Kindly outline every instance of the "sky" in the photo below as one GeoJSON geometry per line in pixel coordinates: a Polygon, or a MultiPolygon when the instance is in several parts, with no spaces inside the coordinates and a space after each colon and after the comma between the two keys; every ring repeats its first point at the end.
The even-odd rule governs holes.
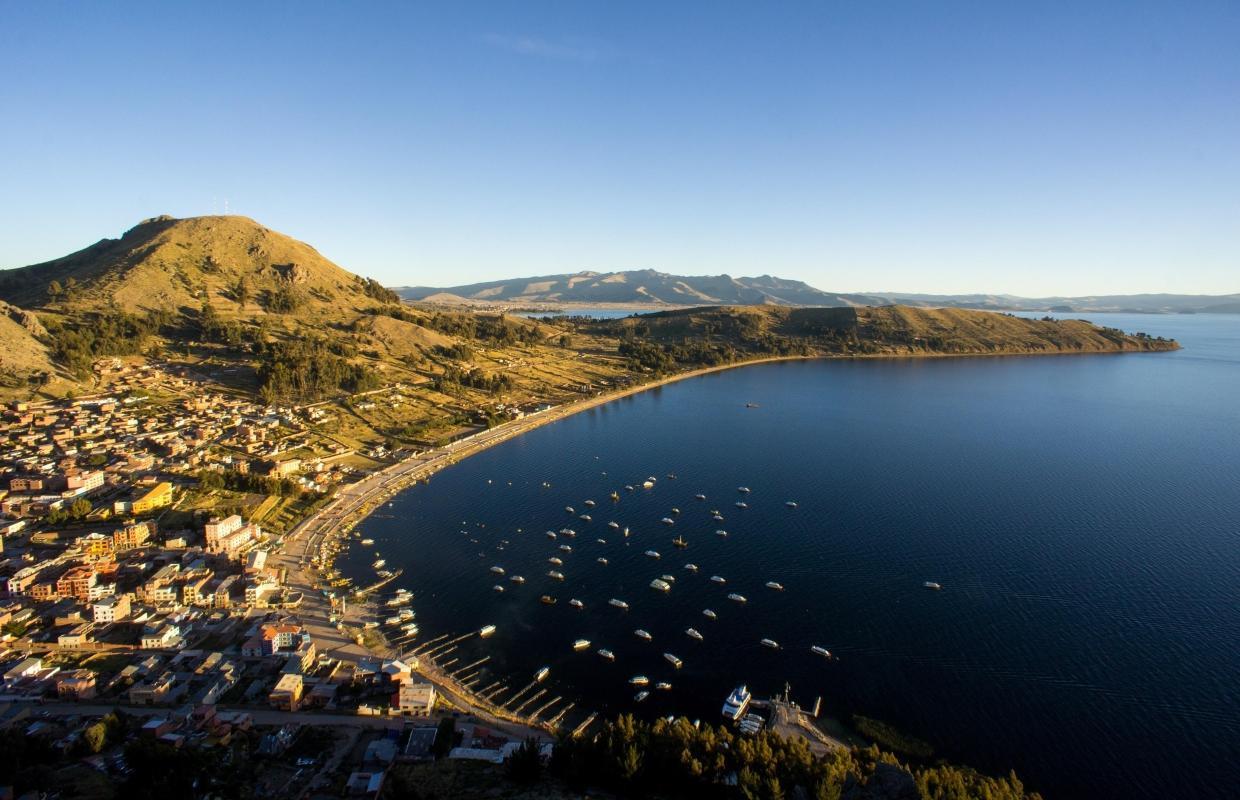
{"type": "Polygon", "coordinates": [[[347,3],[325,2],[79,3],[0,0],[0,268],[57,258],[156,215],[243,214],[311,244],[340,265],[392,285],[446,285],[544,274],[650,268],[681,274],[779,275],[829,290],[1060,295],[1143,292],[1240,293],[1240,2],[1174,2],[924,2],[555,2],[347,3]]]}

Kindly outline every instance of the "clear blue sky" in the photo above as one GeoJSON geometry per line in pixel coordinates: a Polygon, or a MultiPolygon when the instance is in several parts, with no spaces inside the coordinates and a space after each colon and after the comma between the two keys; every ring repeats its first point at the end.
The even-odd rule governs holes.
{"type": "Polygon", "coordinates": [[[18,266],[65,254],[156,214],[241,213],[310,243],[343,266],[393,284],[435,285],[586,269],[652,268],[681,273],[778,274],[828,289],[1053,294],[1240,291],[1240,2],[853,2],[755,3],[523,2],[386,5],[379,3],[69,3],[0,1],[0,266],[18,266]]]}

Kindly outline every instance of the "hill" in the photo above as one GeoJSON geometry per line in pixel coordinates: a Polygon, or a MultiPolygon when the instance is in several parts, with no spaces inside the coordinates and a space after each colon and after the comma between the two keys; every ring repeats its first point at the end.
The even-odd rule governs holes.
{"type": "Polygon", "coordinates": [[[20,306],[61,311],[101,310],[186,312],[200,309],[205,298],[250,313],[304,311],[359,311],[399,299],[377,284],[336,266],[310,246],[240,216],[210,216],[181,219],[163,216],[142,221],[117,239],[105,239],[69,255],[48,262],[0,272],[0,298],[20,306]]]}
{"type": "Polygon", "coordinates": [[[33,313],[0,301],[0,386],[14,388],[32,384],[42,384],[53,377],[57,372],[47,345],[48,333],[33,313]]]}
{"type": "Polygon", "coordinates": [[[820,291],[802,282],[768,276],[734,278],[728,275],[708,276],[678,276],[647,269],[604,273],[584,272],[482,283],[447,288],[403,287],[395,289],[404,299],[443,302],[462,300],[467,302],[552,303],[610,303],[664,305],[780,305],[825,306],[858,305],[883,301],[863,295],[843,295],[820,291]]]}

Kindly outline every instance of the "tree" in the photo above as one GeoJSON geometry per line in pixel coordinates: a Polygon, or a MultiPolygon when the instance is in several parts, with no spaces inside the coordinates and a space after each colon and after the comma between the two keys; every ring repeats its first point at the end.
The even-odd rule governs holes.
{"type": "Polygon", "coordinates": [[[55,300],[59,298],[63,293],[63,288],[58,280],[53,280],[48,284],[47,293],[50,299],[55,300]]]}
{"type": "Polygon", "coordinates": [[[238,278],[233,290],[234,297],[239,306],[244,310],[250,298],[250,289],[245,275],[238,278]]]}
{"type": "Polygon", "coordinates": [[[93,507],[90,501],[85,498],[77,498],[71,505],[69,511],[70,515],[76,519],[84,519],[91,511],[93,507]]]}
{"type": "Polygon", "coordinates": [[[507,766],[508,776],[517,783],[530,784],[537,782],[540,776],[542,767],[538,743],[531,737],[526,739],[510,758],[507,766]]]}

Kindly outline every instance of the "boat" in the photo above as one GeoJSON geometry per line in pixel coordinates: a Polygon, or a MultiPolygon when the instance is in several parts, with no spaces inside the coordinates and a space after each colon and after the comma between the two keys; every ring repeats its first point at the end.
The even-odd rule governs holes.
{"type": "Polygon", "coordinates": [[[599,649],[597,652],[598,655],[606,660],[613,661],[615,660],[615,656],[613,652],[607,649],[599,649]]]}
{"type": "Polygon", "coordinates": [[[550,671],[549,667],[544,666],[537,671],[534,676],[534,680],[537,682],[541,682],[549,675],[550,671]]]}
{"type": "Polygon", "coordinates": [[[635,490],[634,486],[632,485],[625,485],[625,490],[631,492],[635,490]]]}
{"type": "Polygon", "coordinates": [[[637,629],[633,632],[637,637],[648,641],[652,641],[653,639],[652,635],[648,632],[642,629],[637,629]]]}
{"type": "Polygon", "coordinates": [[[630,529],[626,526],[623,530],[623,537],[628,538],[630,534],[630,529]]]}
{"type": "Polygon", "coordinates": [[[510,582],[514,583],[519,585],[524,584],[525,580],[524,576],[518,575],[514,575],[509,578],[510,582]]]}
{"type": "Polygon", "coordinates": [[[659,576],[662,580],[670,584],[675,584],[676,579],[673,575],[667,574],[659,576]]]}
{"type": "Polygon", "coordinates": [[[545,533],[546,536],[551,539],[556,539],[557,535],[555,531],[548,530],[545,533]]]}
{"type": "Polygon", "coordinates": [[[723,529],[716,529],[714,533],[718,536],[722,538],[728,536],[728,532],[723,529]]]}
{"type": "Polygon", "coordinates": [[[589,522],[592,521],[592,517],[588,514],[579,514],[579,519],[589,522]]]}
{"type": "Polygon", "coordinates": [[[942,588],[940,584],[936,582],[931,581],[927,581],[923,583],[923,587],[927,589],[938,591],[942,588]]]}
{"type": "Polygon", "coordinates": [[[494,634],[497,630],[496,626],[492,624],[489,624],[480,629],[479,634],[480,638],[486,638],[494,634]]]}
{"type": "Polygon", "coordinates": [[[501,585],[494,585],[493,590],[498,593],[501,593],[505,591],[505,588],[501,585]]]}
{"type": "Polygon", "coordinates": [[[664,524],[670,526],[675,524],[675,521],[669,517],[665,517],[660,520],[664,524]]]}
{"type": "Polygon", "coordinates": [[[645,555],[651,558],[657,559],[661,558],[660,554],[656,551],[652,550],[645,551],[645,555]]]}
{"type": "Polygon", "coordinates": [[[737,491],[743,494],[747,494],[751,491],[748,487],[744,486],[739,486],[737,491]]]}
{"type": "Polygon", "coordinates": [[[569,605],[577,609],[584,609],[584,603],[578,599],[574,598],[569,600],[569,605]]]}
{"type": "Polygon", "coordinates": [[[798,508],[798,503],[790,500],[785,502],[785,506],[791,509],[795,509],[798,508]]]}
{"type": "Polygon", "coordinates": [[[373,568],[377,570],[385,566],[386,562],[384,559],[376,559],[373,563],[373,568]]]}
{"type": "Polygon", "coordinates": [[[689,571],[696,573],[698,570],[698,566],[693,563],[686,563],[683,568],[689,571]]]}
{"type": "Polygon", "coordinates": [[[416,623],[410,622],[401,626],[401,629],[404,634],[408,636],[414,636],[419,632],[419,628],[416,623]]]}
{"type": "Polygon", "coordinates": [[[548,605],[552,605],[556,604],[557,600],[554,596],[548,595],[543,595],[540,599],[541,603],[548,605]]]}
{"type": "Polygon", "coordinates": [[[562,565],[563,561],[559,558],[554,556],[547,559],[548,563],[555,565],[562,565]]]}
{"type": "Polygon", "coordinates": [[[717,619],[717,614],[711,609],[707,608],[702,611],[702,614],[706,617],[713,620],[717,619]]]}
{"type": "Polygon", "coordinates": [[[366,629],[373,629],[379,627],[379,623],[376,621],[367,621],[362,625],[366,629]]]}
{"type": "Polygon", "coordinates": [[[573,642],[572,647],[574,651],[581,651],[586,649],[590,646],[591,642],[586,639],[579,639],[573,642]]]}
{"type": "Polygon", "coordinates": [[[656,578],[651,581],[649,585],[652,588],[665,592],[669,591],[671,587],[669,583],[661,579],[656,578]]]}
{"type": "Polygon", "coordinates": [[[547,572],[547,576],[557,580],[564,581],[564,575],[560,572],[553,570],[547,572]]]}
{"type": "Polygon", "coordinates": [[[735,721],[741,718],[749,707],[752,696],[746,685],[740,685],[734,689],[724,702],[722,709],[722,715],[726,718],[735,721]]]}
{"type": "Polygon", "coordinates": [[[690,627],[685,632],[688,636],[696,640],[700,641],[704,641],[704,638],[701,633],[694,628],[690,627]]]}
{"type": "Polygon", "coordinates": [[[679,548],[685,548],[688,546],[688,542],[682,536],[678,536],[671,541],[673,545],[679,548]]]}
{"type": "Polygon", "coordinates": [[[825,658],[829,659],[834,658],[828,649],[815,645],[810,648],[812,652],[825,658]]]}
{"type": "Polygon", "coordinates": [[[625,610],[629,609],[629,604],[622,600],[615,598],[609,599],[609,605],[618,608],[625,610]]]}
{"type": "Polygon", "coordinates": [[[734,504],[736,508],[744,510],[748,508],[748,504],[742,501],[738,501],[734,504]]]}
{"type": "Polygon", "coordinates": [[[558,532],[563,536],[570,538],[575,538],[576,534],[575,530],[568,528],[563,528],[558,532]]]}
{"type": "Polygon", "coordinates": [[[593,507],[597,504],[592,500],[593,499],[584,501],[584,505],[588,507],[593,507]]]}
{"type": "Polygon", "coordinates": [[[778,591],[784,591],[784,587],[781,583],[774,581],[769,581],[764,584],[767,588],[778,591]]]}
{"type": "Polygon", "coordinates": [[[699,501],[705,501],[707,498],[705,494],[699,493],[695,495],[695,499],[699,501]]]}
{"type": "Polygon", "coordinates": [[[629,684],[636,686],[644,686],[649,684],[649,679],[643,675],[636,675],[629,679],[629,684]]]}
{"type": "Polygon", "coordinates": [[[647,489],[651,489],[656,484],[651,480],[647,480],[642,483],[642,488],[647,489]]]}
{"type": "Polygon", "coordinates": [[[655,687],[657,689],[663,691],[670,691],[672,688],[672,683],[663,681],[665,682],[658,682],[655,687]]]}
{"type": "Polygon", "coordinates": [[[406,621],[414,619],[416,615],[412,609],[406,607],[399,610],[397,615],[401,621],[406,621]]]}
{"type": "Polygon", "coordinates": [[[613,490],[610,495],[610,499],[614,501],[618,501],[620,497],[619,493],[613,490]]]}
{"type": "Polygon", "coordinates": [[[728,599],[732,600],[738,603],[746,603],[748,599],[741,595],[736,593],[732,593],[728,595],[728,599]]]}
{"type": "Polygon", "coordinates": [[[615,529],[620,529],[620,525],[616,522],[615,521],[612,521],[608,522],[608,527],[615,529]]]}
{"type": "Polygon", "coordinates": [[[644,690],[637,693],[634,697],[634,702],[641,702],[649,697],[650,692],[644,690]]]}
{"type": "Polygon", "coordinates": [[[565,508],[565,512],[571,514],[575,513],[575,509],[571,506],[566,506],[565,508]]]}
{"type": "Polygon", "coordinates": [[[372,546],[374,543],[374,539],[370,538],[365,538],[359,542],[364,546],[372,546]]]}
{"type": "Polygon", "coordinates": [[[673,654],[671,653],[664,653],[663,657],[677,669],[681,668],[683,664],[682,660],[673,654]]]}
{"type": "Polygon", "coordinates": [[[762,645],[772,649],[780,649],[779,643],[774,640],[768,638],[764,638],[759,641],[762,645]]]}
{"type": "Polygon", "coordinates": [[[500,566],[492,566],[490,569],[491,572],[500,575],[505,575],[505,569],[500,566]]]}
{"type": "Polygon", "coordinates": [[[751,409],[755,408],[759,408],[759,404],[751,402],[747,402],[745,405],[746,408],[750,408],[751,409]]]}
{"type": "Polygon", "coordinates": [[[726,583],[726,579],[718,575],[714,575],[709,579],[713,582],[721,585],[726,583]]]}
{"type": "Polygon", "coordinates": [[[559,550],[566,553],[572,551],[572,546],[565,544],[559,545],[559,550]]]}
{"type": "Polygon", "coordinates": [[[605,545],[607,543],[605,539],[600,538],[596,538],[596,543],[605,545]]]}
{"type": "Polygon", "coordinates": [[[596,559],[597,563],[604,565],[606,565],[610,562],[604,557],[600,557],[596,559]]]}
{"type": "Polygon", "coordinates": [[[724,517],[720,514],[716,513],[712,516],[713,521],[720,522],[724,522],[724,517]]]}
{"type": "Polygon", "coordinates": [[[393,616],[386,619],[385,618],[384,625],[395,626],[401,624],[401,619],[397,616],[393,616]]]}

